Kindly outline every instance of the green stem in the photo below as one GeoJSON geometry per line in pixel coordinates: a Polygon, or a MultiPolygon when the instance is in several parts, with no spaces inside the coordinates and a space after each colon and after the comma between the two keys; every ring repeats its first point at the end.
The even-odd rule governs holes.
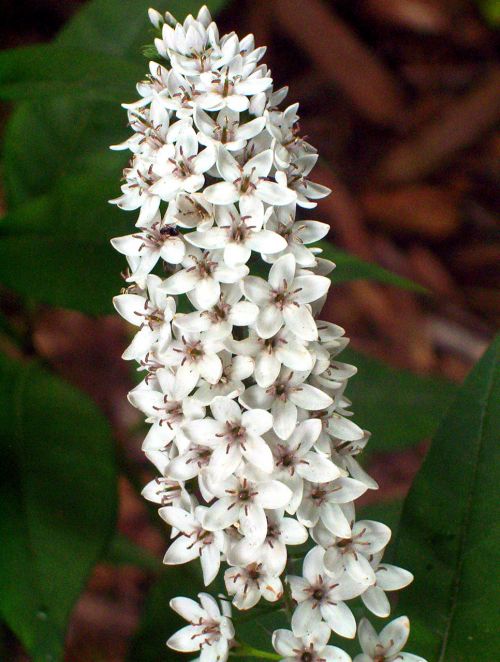
{"type": "Polygon", "coordinates": [[[251,657],[259,659],[279,660],[283,658],[278,654],[260,650],[253,647],[247,644],[242,644],[236,649],[230,652],[230,657],[251,657]]]}

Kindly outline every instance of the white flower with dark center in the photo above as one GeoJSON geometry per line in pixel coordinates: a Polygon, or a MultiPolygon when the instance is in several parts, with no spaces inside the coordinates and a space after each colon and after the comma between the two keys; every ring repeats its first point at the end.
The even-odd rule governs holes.
{"type": "Polygon", "coordinates": [[[190,442],[179,454],[168,462],[164,471],[170,478],[181,481],[187,481],[193,478],[201,476],[208,467],[212,455],[213,449],[201,443],[190,442]]]}
{"type": "Polygon", "coordinates": [[[283,656],[280,662],[351,662],[350,656],[338,647],[328,645],[331,633],[329,626],[325,623],[319,623],[312,633],[299,637],[295,636],[293,632],[283,629],[278,629],[273,632],[272,643],[274,648],[279,655],[283,656]]]}
{"type": "Polygon", "coordinates": [[[183,484],[177,481],[161,476],[152,480],[143,488],[141,493],[143,497],[149,501],[169,507],[174,506],[181,507],[185,506],[188,501],[188,496],[183,484]]]}
{"type": "Polygon", "coordinates": [[[293,372],[283,367],[274,384],[266,389],[256,385],[247,388],[240,398],[242,405],[248,409],[258,408],[270,410],[273,417],[273,429],[281,439],[288,439],[295,429],[298,417],[298,407],[307,410],[314,410],[322,407],[326,408],[333,402],[327,394],[305,382],[308,372],[293,372]]]}
{"type": "Polygon", "coordinates": [[[284,324],[298,337],[306,341],[316,340],[318,336],[318,331],[308,304],[322,297],[327,291],[330,285],[329,279],[323,276],[309,275],[296,275],[296,265],[295,258],[290,254],[279,258],[271,267],[267,281],[259,277],[249,276],[245,278],[242,285],[245,296],[259,306],[260,310],[255,327],[258,334],[265,339],[274,336],[284,324]]]}
{"type": "Polygon", "coordinates": [[[287,580],[291,588],[292,597],[298,604],[292,616],[292,630],[296,636],[301,636],[313,634],[322,620],[336,633],[343,637],[354,638],[356,631],[356,621],[351,611],[344,601],[358,596],[363,589],[346,577],[338,580],[334,580],[325,574],[323,565],[324,551],[321,547],[316,547],[309,551],[304,559],[303,568],[303,577],[293,576],[288,576],[287,580]]]}
{"type": "Polygon", "coordinates": [[[254,368],[254,362],[250,357],[237,355],[233,356],[227,351],[223,350],[219,354],[222,364],[222,373],[218,381],[212,384],[201,378],[197,389],[193,395],[202,405],[210,405],[214,398],[218,396],[224,396],[235,398],[242,394],[245,390],[245,386],[243,381],[252,375],[254,368]]]}
{"type": "Polygon", "coordinates": [[[200,522],[199,516],[206,509],[202,506],[196,507],[193,513],[174,506],[170,506],[159,509],[159,514],[169,525],[180,533],[169,546],[163,560],[166,565],[177,565],[186,563],[199,557],[201,563],[205,586],[209,585],[215,578],[219,571],[221,555],[224,551],[226,546],[225,535],[222,531],[206,531],[200,522]]]}
{"type": "MultiPolygon", "coordinates": [[[[316,265],[316,259],[315,254],[306,246],[320,240],[329,232],[330,228],[328,224],[316,221],[310,220],[299,221],[295,220],[295,209],[292,210],[288,207],[278,207],[266,222],[266,228],[280,235],[287,243],[284,253],[290,253],[294,256],[298,266],[308,268],[316,265]]],[[[283,254],[281,253],[274,255],[266,255],[265,258],[267,262],[273,262],[283,254]]]]}
{"type": "Polygon", "coordinates": [[[135,326],[140,327],[132,342],[122,355],[125,360],[140,359],[156,346],[160,351],[167,346],[171,339],[171,329],[170,322],[174,316],[176,307],[174,299],[161,289],[162,282],[160,278],[151,274],[146,277],[146,292],[142,294],[131,293],[118,295],[112,300],[117,311],[122,317],[135,326]]]}
{"type": "Polygon", "coordinates": [[[214,143],[217,147],[221,145],[230,151],[238,151],[244,148],[248,140],[258,135],[264,127],[266,118],[260,117],[245,123],[240,123],[240,114],[228,108],[222,109],[214,119],[199,107],[197,107],[195,112],[194,121],[199,131],[198,138],[200,143],[207,146],[214,143]]]}
{"type": "Polygon", "coordinates": [[[209,530],[223,530],[238,522],[240,533],[246,537],[250,544],[260,544],[265,540],[267,533],[267,521],[264,509],[273,510],[285,507],[291,496],[290,490],[284,484],[270,478],[265,474],[258,472],[251,472],[247,470],[244,474],[233,475],[222,481],[212,480],[209,486],[212,492],[217,499],[209,508],[204,517],[203,525],[209,530]]]}
{"type": "Polygon", "coordinates": [[[174,69],[171,69],[168,74],[165,88],[157,93],[156,100],[167,109],[174,112],[178,119],[187,119],[192,117],[195,107],[195,100],[197,93],[194,85],[185,77],[174,69]]]}
{"type": "Polygon", "coordinates": [[[224,662],[228,659],[230,643],[234,637],[234,628],[230,616],[230,608],[223,603],[222,611],[214,598],[205,592],[198,595],[200,604],[189,598],[183,597],[174,598],[170,602],[170,607],[179,614],[182,618],[190,623],[168,639],[167,645],[174,650],[182,652],[190,652],[201,651],[200,662],[224,662]]]}
{"type": "Polygon", "coordinates": [[[294,514],[302,500],[304,480],[313,481],[317,483],[327,483],[339,477],[340,471],[331,461],[328,457],[313,450],[314,445],[319,435],[321,428],[321,422],[317,419],[308,419],[299,424],[290,437],[284,441],[278,438],[269,440],[272,449],[278,478],[284,482],[293,491],[293,498],[287,508],[288,513],[294,514]]]}
{"type": "Polygon", "coordinates": [[[268,89],[272,84],[272,79],[265,75],[265,69],[256,67],[255,61],[247,61],[237,54],[230,62],[228,67],[214,71],[208,71],[200,73],[197,88],[199,94],[196,100],[196,105],[205,110],[215,111],[227,108],[236,112],[243,112],[249,109],[250,102],[248,97],[268,89]]]}
{"type": "Polygon", "coordinates": [[[193,193],[202,188],[205,180],[204,173],[212,167],[215,162],[216,156],[215,150],[211,145],[198,153],[198,142],[194,130],[190,126],[185,126],[180,135],[176,144],[169,143],[162,147],[158,152],[153,170],[159,179],[152,187],[152,193],[159,196],[162,200],[169,201],[173,199],[178,192],[193,193]]]}
{"type": "Polygon", "coordinates": [[[307,154],[299,157],[292,162],[286,173],[280,171],[279,183],[296,192],[296,205],[306,208],[314,208],[317,204],[315,200],[323,198],[330,194],[331,190],[324,186],[310,181],[307,177],[316,163],[319,155],[313,154],[307,154]]]}
{"type": "Polygon", "coordinates": [[[264,410],[256,409],[242,412],[240,406],[232,399],[225,397],[217,397],[209,404],[213,418],[206,418],[202,420],[194,421],[184,427],[185,434],[193,441],[203,440],[204,444],[213,449],[208,468],[212,471],[214,477],[225,479],[235,472],[243,459],[268,474],[272,473],[274,467],[272,454],[268,445],[261,436],[272,427],[272,417],[270,413],[264,410]]]}
{"type": "Polygon", "coordinates": [[[341,506],[349,503],[360,497],[367,489],[364,484],[351,478],[341,477],[328,483],[315,483],[305,482],[302,501],[297,511],[297,519],[308,527],[313,527],[321,520],[329,531],[337,536],[344,538],[349,538],[351,534],[350,524],[341,506]]]}
{"type": "Polygon", "coordinates": [[[160,178],[153,172],[151,159],[144,159],[139,155],[133,158],[130,166],[124,169],[123,174],[125,182],[121,187],[122,195],[108,202],[115,204],[121,209],[128,210],[133,210],[140,209],[140,213],[136,223],[136,227],[143,227],[148,225],[155,216],[158,211],[161,199],[159,195],[153,191],[153,186],[160,178]]]}
{"type": "MultiPolygon", "coordinates": [[[[332,459],[338,466],[347,471],[354,478],[364,483],[370,489],[378,489],[378,484],[361,466],[355,458],[365,447],[370,437],[370,432],[364,431],[363,439],[352,441],[345,441],[334,437],[330,435],[325,435],[327,438],[327,447],[332,459]]],[[[320,449],[323,450],[323,445],[320,449]]]]}
{"type": "Polygon", "coordinates": [[[370,560],[370,563],[375,572],[375,583],[366,589],[361,598],[365,606],[375,615],[382,618],[389,616],[391,609],[390,604],[385,592],[399,590],[409,585],[413,580],[413,575],[406,570],[393,565],[380,562],[383,555],[383,551],[373,554],[370,560]]]}
{"type": "Polygon", "coordinates": [[[409,653],[401,652],[408,639],[410,630],[410,624],[407,616],[402,616],[389,623],[378,635],[369,621],[365,618],[361,619],[358,630],[358,634],[360,643],[363,653],[358,655],[354,658],[354,662],[426,662],[422,657],[409,653]]]}
{"type": "Polygon", "coordinates": [[[351,576],[354,581],[358,581],[366,585],[374,585],[376,580],[375,573],[370,563],[372,555],[379,552],[385,548],[391,538],[391,531],[388,527],[381,523],[368,520],[360,520],[352,525],[352,531],[350,536],[344,538],[336,537],[332,540],[331,532],[325,527],[318,526],[314,536],[315,540],[326,549],[324,561],[326,572],[334,578],[340,576],[345,572],[351,576]]]}
{"type": "Polygon", "coordinates": [[[183,331],[194,332],[204,332],[214,338],[224,339],[232,333],[233,325],[238,327],[247,326],[254,322],[258,314],[259,310],[257,306],[251,302],[242,299],[242,294],[239,284],[221,285],[221,292],[218,303],[206,310],[206,303],[200,300],[195,289],[189,293],[188,298],[197,310],[191,313],[177,317],[174,324],[183,331]]]}
{"type": "Polygon", "coordinates": [[[281,598],[283,593],[283,588],[282,583],[279,577],[270,573],[264,563],[251,563],[244,567],[231,567],[226,570],[224,574],[224,578],[227,594],[234,595],[233,603],[239,610],[246,610],[251,608],[257,604],[261,597],[270,602],[275,602],[281,598]]]}
{"type": "Polygon", "coordinates": [[[298,338],[286,328],[282,328],[276,335],[266,339],[261,338],[255,331],[250,330],[249,335],[246,339],[239,341],[232,339],[226,341],[225,346],[237,355],[254,358],[255,363],[254,378],[258,385],[263,388],[270,387],[278,378],[282,365],[293,371],[308,372],[312,371],[314,359],[306,346],[306,342],[298,338]]]}
{"type": "Polygon", "coordinates": [[[258,216],[241,216],[233,205],[220,207],[217,219],[218,226],[203,232],[193,232],[186,236],[187,241],[203,249],[223,249],[223,260],[229,266],[236,266],[247,263],[253,251],[261,254],[265,252],[272,254],[283,250],[286,245],[285,240],[277,234],[269,230],[262,229],[263,218],[258,216]]]}
{"type": "Polygon", "coordinates": [[[159,368],[155,373],[155,378],[153,382],[149,381],[146,388],[144,382],[129,393],[129,400],[131,404],[141,410],[147,417],[146,421],[153,424],[144,440],[142,449],[146,451],[164,450],[176,437],[176,443],[179,447],[183,438],[180,429],[184,423],[192,419],[203,418],[205,414],[205,409],[199,401],[194,398],[188,396],[191,389],[189,383],[181,383],[169,369],[159,368]]]}
{"type": "Polygon", "coordinates": [[[112,239],[111,243],[116,250],[125,255],[138,258],[138,266],[132,274],[127,278],[127,282],[136,282],[142,285],[148,275],[155,266],[160,258],[169,264],[178,264],[183,260],[186,250],[184,241],[175,225],[163,224],[158,220],[148,228],[140,228],[140,232],[112,239]]]}
{"type": "Polygon", "coordinates": [[[170,201],[167,210],[165,218],[165,222],[172,225],[177,225],[183,228],[191,229],[206,230],[212,227],[215,221],[215,207],[205,199],[203,193],[196,192],[191,194],[183,193],[179,193],[174,200],[170,201]]]}
{"type": "Polygon", "coordinates": [[[287,560],[287,546],[304,544],[307,540],[308,536],[306,528],[293,518],[283,516],[284,509],[266,511],[267,523],[267,533],[264,542],[258,545],[251,545],[246,536],[231,545],[227,555],[228,561],[231,565],[238,566],[261,562],[270,574],[277,577],[284,571],[287,560]]]}
{"type": "Polygon", "coordinates": [[[198,301],[205,305],[207,309],[215,305],[221,296],[221,283],[235,283],[245,277],[248,273],[248,267],[241,265],[234,267],[227,266],[222,260],[222,256],[214,252],[204,253],[193,247],[182,262],[184,268],[166,279],[162,284],[162,288],[166,293],[175,295],[188,293],[196,289],[196,296],[198,301]]]}
{"type": "Polygon", "coordinates": [[[165,365],[169,367],[176,367],[175,378],[179,388],[188,393],[194,389],[201,377],[209,383],[216,384],[222,376],[222,363],[218,353],[222,348],[221,342],[217,339],[212,339],[201,334],[187,332],[182,334],[180,338],[173,341],[163,355],[165,365]]]}
{"type": "Polygon", "coordinates": [[[249,159],[241,166],[226,148],[220,147],[218,151],[217,166],[219,172],[224,181],[213,184],[207,187],[204,192],[208,202],[219,205],[227,205],[240,201],[240,210],[245,214],[250,213],[250,209],[263,210],[262,202],[273,205],[286,205],[295,200],[295,193],[283,185],[269,180],[268,177],[272,167],[273,156],[271,150],[264,151],[249,159]]]}

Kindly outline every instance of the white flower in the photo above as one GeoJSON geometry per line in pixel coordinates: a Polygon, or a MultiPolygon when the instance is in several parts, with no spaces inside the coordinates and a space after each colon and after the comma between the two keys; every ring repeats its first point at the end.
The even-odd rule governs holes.
{"type": "Polygon", "coordinates": [[[313,527],[321,520],[330,532],[342,538],[349,538],[351,534],[350,524],[341,506],[349,503],[358,498],[366,491],[367,487],[362,483],[353,479],[341,476],[333,481],[326,483],[315,483],[305,482],[302,501],[297,511],[297,519],[308,527],[313,527]]]}
{"type": "Polygon", "coordinates": [[[200,505],[191,513],[181,508],[173,506],[167,506],[159,510],[160,516],[171,526],[180,532],[178,536],[170,545],[164,557],[163,562],[168,565],[176,565],[186,563],[199,557],[201,562],[205,586],[209,585],[215,578],[219,572],[221,554],[225,548],[225,536],[223,532],[219,531],[214,532],[204,529],[199,518],[205,509],[200,505]]]}
{"type": "Polygon", "coordinates": [[[324,186],[310,181],[307,177],[316,163],[318,156],[314,153],[300,156],[292,162],[286,173],[281,171],[279,173],[279,182],[296,193],[296,199],[297,205],[306,208],[314,208],[317,204],[314,200],[323,198],[330,194],[331,190],[324,186]]]}
{"type": "Polygon", "coordinates": [[[310,310],[307,305],[323,296],[327,291],[330,285],[329,279],[323,276],[309,275],[296,275],[296,264],[294,256],[289,254],[280,258],[272,265],[267,282],[261,278],[254,276],[249,276],[245,278],[242,285],[245,296],[259,306],[261,310],[256,322],[256,331],[263,338],[269,338],[276,334],[284,324],[298,337],[304,340],[315,340],[318,336],[318,331],[310,310]]]}
{"type": "Polygon", "coordinates": [[[221,296],[221,283],[234,283],[240,280],[248,273],[248,267],[242,265],[235,267],[230,267],[224,264],[220,255],[214,252],[204,253],[193,247],[182,262],[184,268],[166,279],[162,285],[162,289],[169,294],[177,295],[192,292],[196,287],[196,299],[208,309],[215,305],[221,296]]]}
{"type": "Polygon", "coordinates": [[[160,258],[170,264],[179,264],[183,259],[186,251],[184,242],[175,225],[163,224],[156,220],[149,228],[140,228],[141,231],[130,235],[115,238],[111,240],[113,247],[124,255],[138,258],[138,265],[134,272],[127,278],[127,282],[136,282],[143,286],[146,277],[155,266],[160,258]]]}
{"type": "Polygon", "coordinates": [[[186,332],[178,339],[172,342],[163,356],[165,365],[171,367],[176,367],[175,377],[178,388],[187,393],[191,392],[197,384],[200,377],[213,384],[217,383],[222,374],[222,363],[218,353],[223,348],[219,340],[210,338],[197,333],[190,333],[186,332]]]}
{"type": "Polygon", "coordinates": [[[223,339],[232,334],[233,326],[248,326],[254,322],[258,314],[259,310],[256,305],[248,301],[241,301],[242,295],[239,284],[221,284],[221,291],[218,302],[207,310],[205,302],[198,297],[196,289],[189,293],[188,298],[197,311],[176,317],[175,324],[180,330],[191,332],[204,332],[215,338],[223,339]]]}
{"type": "Polygon", "coordinates": [[[241,341],[230,340],[226,341],[225,346],[237,355],[252,357],[255,361],[254,377],[258,385],[263,388],[270,387],[278,378],[282,365],[294,371],[309,373],[312,369],[314,362],[313,356],[306,346],[306,342],[298,338],[286,328],[282,328],[276,335],[266,339],[260,337],[254,330],[250,330],[248,338],[241,341]]]}
{"type": "Polygon", "coordinates": [[[278,629],[273,632],[272,642],[273,646],[277,653],[283,656],[281,662],[304,662],[305,659],[309,662],[351,662],[350,656],[338,647],[328,645],[331,632],[329,626],[324,623],[319,623],[313,632],[300,637],[295,636],[293,632],[283,629],[278,629]]]}
{"type": "Polygon", "coordinates": [[[283,516],[284,509],[266,511],[267,525],[267,533],[264,542],[257,545],[251,544],[246,537],[232,544],[228,553],[228,562],[233,565],[247,565],[260,561],[267,570],[274,576],[279,576],[285,569],[287,558],[287,545],[299,545],[307,542],[308,534],[306,528],[293,518],[283,516]]]}
{"type": "Polygon", "coordinates": [[[324,561],[326,572],[333,577],[341,576],[345,571],[354,581],[358,581],[366,585],[375,585],[376,578],[375,573],[370,563],[372,556],[385,548],[391,538],[391,530],[382,523],[366,520],[361,520],[353,524],[350,536],[344,537],[336,537],[332,540],[331,531],[321,526],[315,532],[315,540],[326,549],[324,561]]]}
{"type": "Polygon", "coordinates": [[[150,159],[146,160],[139,156],[135,156],[132,160],[130,167],[124,169],[125,184],[121,187],[122,195],[108,202],[115,204],[121,209],[128,210],[133,210],[140,209],[140,213],[136,225],[139,227],[143,227],[149,224],[155,216],[158,211],[160,204],[160,196],[152,190],[153,185],[160,179],[152,170],[152,163],[150,159]]]}
{"type": "Polygon", "coordinates": [[[162,282],[160,278],[150,274],[146,279],[146,291],[142,294],[122,294],[114,297],[113,304],[120,315],[129,322],[140,329],[129,346],[121,356],[126,360],[143,358],[156,344],[161,351],[171,340],[171,329],[170,322],[173,318],[175,313],[175,301],[161,288],[162,282]]]}
{"type": "Polygon", "coordinates": [[[163,477],[157,477],[148,483],[143,489],[141,493],[143,497],[150,501],[166,506],[176,505],[182,507],[187,501],[187,494],[182,483],[163,477]]]}
{"type": "Polygon", "coordinates": [[[405,615],[388,624],[378,635],[368,620],[364,618],[360,621],[358,631],[360,644],[364,654],[357,655],[354,659],[354,662],[426,662],[422,657],[409,653],[401,652],[407,641],[409,635],[410,627],[409,620],[405,615]]]}
{"type": "Polygon", "coordinates": [[[262,209],[262,202],[274,205],[285,205],[295,200],[295,193],[283,185],[270,181],[268,177],[272,167],[273,157],[271,149],[264,151],[249,159],[241,166],[226,148],[220,147],[218,151],[217,166],[219,172],[224,181],[213,184],[205,189],[205,195],[208,201],[220,205],[227,205],[240,201],[241,209],[245,215],[251,206],[255,209],[262,209]]]}
{"type": "Polygon", "coordinates": [[[184,192],[193,193],[203,187],[205,179],[203,173],[210,169],[215,162],[216,155],[215,150],[211,145],[198,153],[198,143],[194,129],[186,125],[182,130],[176,144],[169,143],[162,147],[158,152],[153,171],[159,178],[152,187],[152,193],[167,201],[172,200],[178,192],[184,192]]]}
{"type": "Polygon", "coordinates": [[[233,475],[222,481],[214,481],[210,484],[210,488],[217,500],[209,508],[204,517],[204,526],[209,530],[223,530],[239,521],[240,531],[248,540],[252,544],[260,544],[265,540],[267,532],[267,522],[264,509],[277,509],[285,507],[291,497],[291,493],[288,487],[278,481],[270,479],[264,473],[260,476],[253,474],[248,478],[244,475],[233,475]]]}
{"type": "Polygon", "coordinates": [[[272,427],[272,416],[265,410],[255,409],[242,412],[239,405],[233,400],[227,397],[217,397],[209,404],[213,418],[207,418],[189,423],[184,428],[185,434],[193,441],[202,439],[205,444],[213,449],[208,467],[218,479],[224,480],[234,472],[243,458],[266,473],[271,474],[274,466],[272,453],[268,445],[261,436],[272,427]]]}
{"type": "Polygon", "coordinates": [[[290,576],[286,579],[290,585],[293,599],[298,603],[292,617],[292,630],[296,636],[303,636],[314,632],[323,619],[333,631],[343,637],[354,638],[356,631],[356,622],[351,611],[344,601],[355,597],[361,593],[361,589],[347,577],[338,580],[334,580],[325,574],[323,565],[324,551],[321,547],[315,547],[306,555],[303,565],[303,577],[290,576]]]}
{"type": "Polygon", "coordinates": [[[228,659],[230,643],[234,637],[234,629],[227,606],[223,608],[222,613],[215,599],[207,593],[199,593],[200,604],[189,598],[183,597],[174,598],[170,603],[170,607],[184,619],[190,623],[168,639],[167,645],[174,650],[182,652],[192,652],[202,650],[202,662],[224,662],[228,659]]]}
{"type": "Polygon", "coordinates": [[[281,439],[288,439],[293,432],[297,422],[299,407],[305,410],[311,410],[328,407],[332,401],[330,397],[318,389],[304,382],[308,375],[308,372],[293,372],[283,367],[274,384],[266,389],[256,385],[249,387],[240,397],[240,401],[245,408],[250,409],[257,407],[271,411],[273,418],[273,429],[281,439]]]}
{"type": "Polygon", "coordinates": [[[280,599],[283,593],[283,588],[282,583],[278,576],[271,574],[263,563],[251,563],[244,567],[232,567],[227,569],[224,574],[224,578],[226,589],[229,595],[234,595],[233,604],[239,609],[244,610],[249,609],[256,605],[262,596],[267,601],[274,602],[280,599]]]}
{"type": "Polygon", "coordinates": [[[144,440],[142,449],[146,451],[164,450],[176,437],[176,444],[180,447],[182,438],[180,429],[185,422],[197,418],[202,418],[205,414],[205,409],[199,401],[188,396],[191,389],[189,382],[182,383],[169,369],[159,368],[155,373],[155,381],[148,381],[147,385],[141,384],[129,393],[129,400],[132,405],[138,408],[146,414],[148,422],[153,424],[144,440]]]}
{"type": "Polygon", "coordinates": [[[250,104],[248,97],[268,89],[272,84],[272,79],[265,75],[265,69],[255,67],[255,62],[251,61],[246,62],[240,55],[236,55],[230,62],[228,67],[219,70],[200,73],[197,89],[200,93],[196,100],[196,105],[205,110],[216,111],[225,108],[238,112],[248,111],[250,104]]]}
{"type": "Polygon", "coordinates": [[[384,591],[390,591],[399,590],[410,584],[413,580],[413,575],[408,571],[393,565],[380,562],[384,551],[373,554],[370,559],[370,563],[375,572],[375,580],[374,584],[366,589],[361,598],[365,606],[375,615],[382,618],[389,616],[391,609],[389,601],[384,591]]]}
{"type": "Polygon", "coordinates": [[[326,483],[339,477],[340,471],[326,456],[312,450],[321,429],[321,422],[317,419],[308,419],[299,424],[290,437],[284,441],[280,439],[271,439],[270,443],[274,456],[278,479],[283,481],[293,491],[293,497],[287,508],[287,512],[294,514],[302,500],[304,480],[314,481],[318,483],[326,483]]]}
{"type": "Polygon", "coordinates": [[[238,151],[244,148],[248,140],[253,138],[261,132],[265,125],[265,118],[261,117],[245,123],[240,123],[240,114],[227,108],[219,112],[216,119],[212,119],[208,114],[199,107],[196,107],[194,118],[195,124],[199,130],[198,139],[200,143],[207,146],[214,143],[217,146],[221,145],[230,151],[238,151]]]}
{"type": "MultiPolygon", "coordinates": [[[[284,238],[287,244],[284,250],[286,253],[290,253],[295,257],[297,265],[308,268],[316,265],[316,259],[315,254],[306,246],[321,239],[327,234],[330,229],[328,224],[311,220],[295,221],[295,209],[291,210],[289,206],[284,207],[278,207],[266,222],[266,228],[275,232],[284,238]]],[[[282,254],[275,255],[266,255],[266,261],[273,262],[282,254]]]]}
{"type": "Polygon", "coordinates": [[[244,392],[245,388],[243,380],[251,376],[254,368],[254,364],[251,358],[244,356],[233,356],[224,350],[218,354],[222,363],[222,372],[218,381],[213,384],[201,379],[197,389],[193,395],[202,405],[210,405],[214,398],[218,396],[227,396],[232,398],[236,398],[244,392]]]}
{"type": "Polygon", "coordinates": [[[186,236],[187,240],[194,245],[206,249],[223,249],[223,260],[229,266],[236,266],[247,263],[252,251],[272,254],[282,251],[286,246],[285,240],[274,232],[262,228],[263,218],[258,216],[240,216],[233,204],[226,207],[220,207],[217,219],[218,226],[203,232],[193,232],[186,236]]]}

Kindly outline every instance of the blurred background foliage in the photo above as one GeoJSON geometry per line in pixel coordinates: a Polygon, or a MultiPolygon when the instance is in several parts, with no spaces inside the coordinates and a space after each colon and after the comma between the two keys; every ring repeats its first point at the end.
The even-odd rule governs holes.
{"type": "MultiPolygon", "coordinates": [[[[268,60],[278,84],[291,84],[290,99],[301,101],[303,130],[322,155],[316,178],[334,190],[313,214],[333,228],[324,252],[337,263],[325,317],[345,326],[354,346],[342,355],[360,369],[349,390],[358,423],[374,432],[364,460],[382,488],[366,498],[361,515],[383,519],[399,532],[391,554],[418,577],[395,610],[413,618],[412,648],[432,661],[493,660],[498,649],[493,612],[496,557],[493,496],[497,484],[498,342],[493,344],[456,396],[457,386],[484,352],[499,320],[497,208],[500,100],[500,75],[496,55],[497,3],[484,0],[278,0],[214,1],[208,3],[225,30],[254,31],[258,44],[269,44],[268,60]],[[403,506],[403,500],[435,433],[434,442],[403,506]]],[[[111,298],[120,289],[123,260],[108,246],[110,237],[128,233],[135,219],[105,202],[117,194],[124,156],[106,148],[127,136],[125,113],[119,104],[134,99],[134,86],[147,70],[142,48],[151,41],[146,0],[3,0],[0,61],[0,122],[2,126],[0,252],[0,421],[3,450],[0,529],[0,613],[5,624],[0,637],[0,659],[48,661],[174,660],[163,643],[177,623],[167,606],[169,596],[201,587],[196,568],[162,570],[161,561],[167,531],[138,493],[153,473],[139,452],[142,425],[124,398],[135,378],[119,359],[128,331],[111,313],[111,298]]],[[[269,648],[268,632],[283,616],[272,611],[257,625],[241,614],[238,627],[248,642],[269,648]]],[[[200,6],[192,0],[157,1],[180,19],[200,6]]]]}

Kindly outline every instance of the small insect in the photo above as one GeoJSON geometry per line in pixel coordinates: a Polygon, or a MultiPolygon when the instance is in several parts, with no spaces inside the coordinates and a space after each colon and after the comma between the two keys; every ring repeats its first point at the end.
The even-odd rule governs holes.
{"type": "Polygon", "coordinates": [[[179,232],[176,227],[171,225],[166,225],[168,226],[161,227],[159,231],[161,235],[176,236],[178,236],[179,232]]]}

